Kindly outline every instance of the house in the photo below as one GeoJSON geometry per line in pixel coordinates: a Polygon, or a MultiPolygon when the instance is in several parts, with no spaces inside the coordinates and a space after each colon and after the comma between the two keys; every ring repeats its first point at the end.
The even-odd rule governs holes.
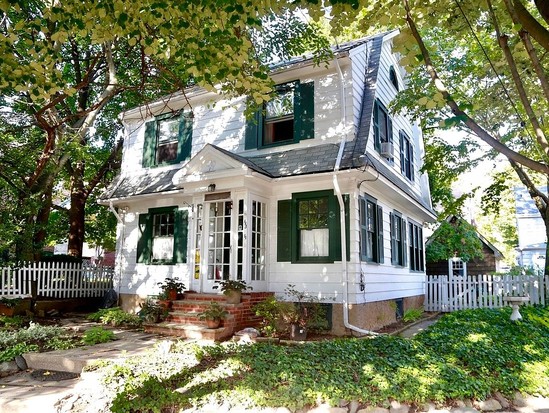
{"type": "MultiPolygon", "coordinates": [[[[480,242],[482,249],[482,257],[477,257],[467,260],[462,256],[457,256],[447,259],[434,261],[434,262],[427,261],[426,266],[427,275],[446,275],[451,274],[461,276],[489,274],[500,271],[503,265],[503,254],[491,243],[470,224],[467,226],[474,230],[474,234],[480,242]]],[[[440,225],[428,239],[426,243],[427,248],[440,235],[441,227],[440,225]]],[[[450,216],[445,219],[450,224],[455,225],[457,221],[467,222],[456,216],[450,216]]]]}
{"type": "MultiPolygon", "coordinates": [[[[518,241],[517,254],[517,264],[523,267],[543,271],[545,265],[547,240],[545,223],[544,223],[540,213],[525,187],[514,187],[517,228],[518,241]]],[[[539,190],[548,195],[548,187],[540,187],[539,190]]]]}
{"type": "Polygon", "coordinates": [[[289,283],[328,304],[334,334],[375,329],[395,320],[395,304],[398,309],[423,306],[425,272],[423,224],[434,221],[427,176],[420,170],[424,151],[420,128],[403,115],[390,113],[389,104],[405,85],[404,72],[390,48],[395,31],[336,46],[334,59],[326,66],[316,66],[311,58],[297,58],[272,68],[277,95],[250,119],[245,117],[246,97],[227,99],[197,87],[122,113],[126,136],[120,173],[100,201],[118,212],[117,286],[123,308],[135,309],[139,301],[158,292],[157,283],[167,277],[178,277],[189,289],[201,294],[218,293],[217,280],[231,278],[247,281],[253,288],[252,294],[273,293],[281,297],[289,283]]]}

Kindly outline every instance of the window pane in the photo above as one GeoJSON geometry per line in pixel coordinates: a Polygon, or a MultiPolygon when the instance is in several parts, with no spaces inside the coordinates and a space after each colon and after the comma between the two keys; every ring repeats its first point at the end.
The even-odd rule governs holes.
{"type": "Polygon", "coordinates": [[[159,238],[154,238],[152,241],[152,261],[172,261],[173,257],[174,237],[161,237],[159,238]]]}
{"type": "Polygon", "coordinates": [[[265,116],[263,144],[266,145],[279,142],[290,141],[294,139],[294,84],[290,84],[279,87],[278,94],[265,104],[265,116]]]}
{"type": "Polygon", "coordinates": [[[164,144],[175,141],[178,141],[179,129],[179,119],[177,118],[168,119],[159,121],[158,130],[158,145],[164,144]]]}
{"type": "Polygon", "coordinates": [[[329,229],[324,229],[300,230],[300,252],[302,257],[325,257],[329,255],[329,229]]]}
{"type": "Polygon", "coordinates": [[[294,90],[292,86],[288,85],[279,91],[277,95],[270,100],[266,105],[266,119],[270,120],[274,118],[286,116],[290,115],[293,116],[294,112],[294,90]]]}

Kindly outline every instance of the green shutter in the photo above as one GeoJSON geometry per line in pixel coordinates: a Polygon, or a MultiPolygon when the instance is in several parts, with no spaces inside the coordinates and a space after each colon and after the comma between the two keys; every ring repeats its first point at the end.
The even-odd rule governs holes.
{"type": "Polygon", "coordinates": [[[263,128],[263,117],[262,108],[259,108],[254,114],[251,118],[246,120],[245,139],[245,150],[256,149],[262,140],[263,128]]]}
{"type": "Polygon", "coordinates": [[[178,153],[176,162],[181,162],[190,159],[191,155],[192,145],[193,119],[190,112],[180,114],[179,132],[178,153]]]}
{"type": "Polygon", "coordinates": [[[405,220],[401,218],[401,224],[402,228],[401,235],[402,239],[401,243],[402,247],[402,260],[401,265],[405,267],[407,266],[407,235],[406,237],[407,231],[407,224],[405,220]]]}
{"type": "Polygon", "coordinates": [[[394,231],[395,221],[394,223],[395,217],[394,213],[390,213],[390,226],[391,248],[391,263],[395,266],[398,262],[398,253],[396,250],[396,243],[394,231]]]}
{"type": "Polygon", "coordinates": [[[138,238],[136,259],[137,263],[143,263],[147,264],[150,262],[152,242],[152,234],[151,215],[143,213],[139,214],[138,229],[138,238]]]}
{"type": "Polygon", "coordinates": [[[187,263],[187,253],[188,231],[188,210],[174,210],[174,221],[175,225],[174,230],[174,257],[173,259],[174,263],[187,263]]]}
{"type": "Polygon", "coordinates": [[[314,82],[310,82],[308,83],[299,83],[296,87],[296,92],[294,95],[294,141],[298,142],[301,140],[310,139],[314,139],[314,82]]]}
{"type": "Polygon", "coordinates": [[[151,167],[156,165],[156,157],[157,135],[157,120],[153,120],[146,123],[145,125],[144,142],[143,150],[142,167],[151,167]]]}
{"type": "Polygon", "coordinates": [[[383,227],[383,210],[381,206],[376,206],[377,208],[376,221],[377,219],[377,229],[376,227],[377,233],[377,263],[384,263],[384,250],[383,227]]]}
{"type": "Polygon", "coordinates": [[[343,196],[345,207],[345,213],[346,245],[347,246],[346,251],[346,257],[347,261],[350,261],[350,196],[347,194],[343,196]]]}
{"type": "Polygon", "coordinates": [[[278,202],[277,225],[277,261],[279,262],[292,261],[292,218],[291,220],[292,215],[291,211],[292,207],[292,200],[282,200],[278,202]]]}
{"type": "Polygon", "coordinates": [[[391,118],[388,113],[386,114],[387,118],[387,128],[388,138],[387,138],[389,143],[393,143],[393,123],[391,118]]]}
{"type": "Polygon", "coordinates": [[[375,149],[379,151],[380,149],[380,140],[379,119],[379,112],[380,108],[377,100],[374,102],[373,117],[374,140],[374,145],[375,149]]]}
{"type": "Polygon", "coordinates": [[[402,131],[399,134],[400,154],[401,172],[405,177],[406,175],[406,164],[405,166],[406,155],[405,140],[402,131]]]}

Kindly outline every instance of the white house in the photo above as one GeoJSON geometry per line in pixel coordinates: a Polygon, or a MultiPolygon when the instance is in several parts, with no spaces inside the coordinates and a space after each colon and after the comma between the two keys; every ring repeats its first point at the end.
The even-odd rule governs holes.
{"type": "Polygon", "coordinates": [[[404,73],[390,47],[395,31],[354,41],[335,48],[335,58],[326,66],[316,66],[310,58],[299,58],[273,68],[271,75],[277,85],[277,96],[251,119],[245,119],[246,97],[229,100],[196,87],[184,94],[175,94],[148,105],[126,111],[122,116],[126,134],[120,175],[102,197],[102,203],[117,209],[119,217],[116,285],[124,308],[133,310],[141,299],[158,292],[156,284],[166,277],[178,277],[189,289],[201,293],[217,293],[216,280],[231,278],[245,280],[257,292],[274,292],[280,297],[289,284],[330,304],[334,334],[374,329],[395,320],[395,309],[423,306],[425,272],[423,225],[436,219],[431,204],[427,176],[420,171],[424,150],[421,132],[417,124],[387,108],[399,90],[405,86],[404,73]]]}
{"type": "MultiPolygon", "coordinates": [[[[540,213],[525,187],[514,187],[518,238],[517,257],[518,265],[539,271],[543,271],[545,265],[547,236],[545,230],[545,225],[540,213]]],[[[547,187],[537,188],[545,194],[549,193],[547,187]]]]}

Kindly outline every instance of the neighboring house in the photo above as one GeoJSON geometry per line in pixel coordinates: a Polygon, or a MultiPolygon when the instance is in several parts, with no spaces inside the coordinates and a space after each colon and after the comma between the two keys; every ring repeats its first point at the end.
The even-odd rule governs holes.
{"type": "MultiPolygon", "coordinates": [[[[446,275],[451,274],[460,276],[489,274],[500,271],[504,265],[503,262],[504,256],[499,250],[475,229],[476,234],[482,245],[483,258],[474,258],[468,261],[463,260],[461,257],[453,257],[447,260],[442,260],[434,262],[426,262],[426,268],[427,275],[446,275]]],[[[433,233],[426,242],[427,247],[437,236],[437,231],[441,228],[439,227],[433,233]]],[[[461,218],[454,216],[451,216],[446,219],[450,224],[461,218]]]]}
{"type": "Polygon", "coordinates": [[[343,44],[335,49],[335,58],[326,66],[316,66],[311,58],[298,58],[272,68],[272,77],[278,86],[276,96],[251,120],[245,119],[246,96],[229,100],[197,87],[122,114],[126,135],[120,174],[102,198],[102,203],[118,209],[117,287],[123,308],[132,309],[146,296],[158,293],[157,283],[167,277],[179,277],[189,289],[202,293],[216,293],[218,279],[236,278],[247,281],[255,292],[272,292],[281,297],[289,284],[330,304],[334,334],[343,334],[350,323],[363,329],[373,329],[395,320],[395,307],[420,307],[423,303],[425,273],[423,224],[434,221],[427,176],[420,171],[424,150],[420,127],[402,115],[391,113],[388,106],[405,83],[397,58],[390,50],[394,32],[343,44]]]}
{"type": "MultiPolygon", "coordinates": [[[[545,225],[540,213],[525,187],[514,187],[515,198],[518,241],[517,254],[517,264],[524,267],[543,271],[545,265],[546,253],[546,245],[547,241],[545,225]]],[[[548,187],[540,187],[539,190],[546,194],[548,193],[548,187]]]]}

